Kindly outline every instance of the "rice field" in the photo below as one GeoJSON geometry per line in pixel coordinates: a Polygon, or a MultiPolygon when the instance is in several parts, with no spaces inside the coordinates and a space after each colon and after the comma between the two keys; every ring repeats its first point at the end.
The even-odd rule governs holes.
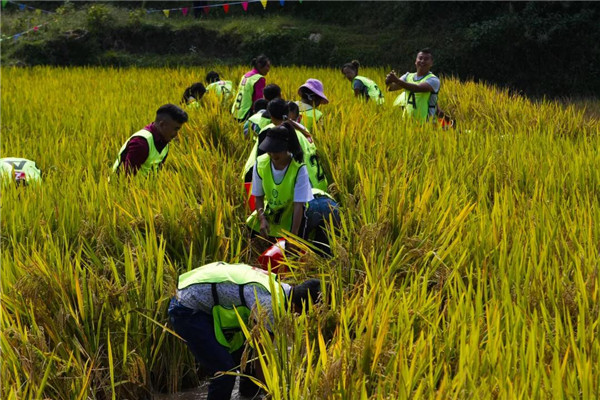
{"type": "MultiPolygon", "coordinates": [[[[300,316],[280,315],[273,343],[260,327],[246,332],[261,354],[267,392],[272,399],[531,399],[598,398],[600,394],[600,167],[600,122],[578,107],[545,101],[535,103],[491,86],[443,77],[439,105],[456,117],[458,129],[444,131],[402,120],[399,110],[391,108],[397,92],[387,93],[384,108],[358,102],[340,70],[274,66],[266,80],[281,85],[284,98],[298,100],[297,89],[307,78],[320,78],[331,103],[322,107],[326,126],[313,134],[334,180],[329,189],[342,207],[342,227],[331,236],[333,257],[325,260],[314,255],[288,259],[292,272],[289,283],[316,276],[325,280],[329,303],[300,316]]],[[[186,86],[203,79],[209,68],[153,69],[68,68],[1,68],[1,155],[33,159],[44,173],[41,187],[1,187],[1,398],[6,399],[100,399],[151,398],[153,393],[171,393],[198,385],[203,376],[197,374],[191,354],[169,328],[166,308],[180,274],[210,261],[255,262],[244,223],[247,213],[240,174],[252,144],[243,135],[241,127],[230,118],[229,108],[207,100],[204,108],[190,112],[190,120],[173,144],[164,168],[155,179],[107,179],[119,148],[130,135],[152,121],[157,107],[167,102],[178,103],[186,86]]],[[[217,67],[222,77],[237,82],[247,67],[217,67]]],[[[383,87],[385,69],[360,70],[383,87]]]]}

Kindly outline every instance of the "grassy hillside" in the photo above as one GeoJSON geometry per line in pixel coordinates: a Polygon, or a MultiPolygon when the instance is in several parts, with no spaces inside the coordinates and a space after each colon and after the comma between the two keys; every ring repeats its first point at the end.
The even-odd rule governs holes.
{"type": "MultiPolygon", "coordinates": [[[[264,356],[267,389],[274,399],[323,398],[501,398],[598,397],[600,351],[598,301],[600,224],[599,121],[586,118],[581,110],[548,101],[536,103],[491,86],[444,77],[439,105],[455,114],[459,129],[447,131],[403,121],[388,92],[384,108],[359,103],[337,69],[274,66],[267,79],[281,85],[285,97],[294,99],[297,87],[311,76],[322,80],[331,103],[323,107],[326,128],[313,134],[317,145],[325,155],[335,183],[329,188],[342,207],[342,228],[332,236],[334,258],[326,260],[313,255],[288,260],[294,274],[286,278],[290,283],[317,275],[325,281],[330,304],[300,317],[280,316],[274,349],[263,330],[255,329],[251,336],[264,356]]],[[[193,362],[184,345],[170,332],[165,311],[179,273],[215,260],[255,262],[248,248],[241,171],[251,145],[226,110],[209,101],[190,118],[156,179],[110,180],[108,171],[122,142],[149,122],[160,103],[177,102],[186,86],[206,74],[207,68],[140,69],[139,68],[1,68],[1,155],[33,158],[45,173],[43,185],[23,188],[8,184],[2,188],[1,293],[2,398],[143,398],[155,391],[174,391],[197,383],[193,362]]],[[[222,76],[236,80],[247,67],[219,67],[222,76]]],[[[385,69],[379,68],[363,71],[382,85],[385,69]]]]}

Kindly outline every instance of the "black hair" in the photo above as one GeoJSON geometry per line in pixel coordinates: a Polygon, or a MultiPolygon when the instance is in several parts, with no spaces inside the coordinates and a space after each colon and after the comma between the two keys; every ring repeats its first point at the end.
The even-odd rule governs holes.
{"type": "Polygon", "coordinates": [[[165,104],[160,107],[156,112],[156,119],[162,119],[166,114],[172,119],[182,124],[188,121],[188,115],[184,110],[177,106],[173,104],[165,104]]]}
{"type": "Polygon", "coordinates": [[[293,157],[298,163],[302,163],[304,160],[304,154],[294,127],[288,122],[284,122],[283,124],[277,127],[271,129],[272,131],[277,130],[277,133],[285,136],[288,143],[288,150],[292,155],[293,157]]]}
{"type": "Polygon", "coordinates": [[[291,299],[292,304],[296,307],[297,310],[302,310],[304,302],[308,307],[309,296],[314,304],[321,300],[320,296],[321,294],[321,283],[319,279],[308,279],[302,283],[292,288],[291,299]]]}
{"type": "Polygon", "coordinates": [[[266,110],[268,103],[268,101],[262,98],[257,100],[256,100],[253,105],[253,112],[255,113],[261,110],[266,110]]]}
{"type": "Polygon", "coordinates": [[[266,66],[270,62],[269,58],[266,55],[262,54],[252,59],[251,64],[254,68],[262,68],[266,66]]]}
{"type": "Polygon", "coordinates": [[[220,77],[218,73],[214,71],[209,71],[206,76],[205,81],[209,84],[220,81],[220,77]]]}
{"type": "Polygon", "coordinates": [[[269,84],[264,87],[263,92],[263,97],[268,101],[270,101],[276,98],[280,98],[281,96],[281,89],[278,85],[274,84],[269,84]]]}
{"type": "Polygon", "coordinates": [[[299,108],[298,104],[292,101],[289,101],[288,104],[288,114],[292,114],[292,113],[300,115],[299,114],[299,108]]]}
{"type": "Polygon", "coordinates": [[[271,116],[279,120],[283,120],[287,119],[287,116],[289,111],[288,102],[282,99],[278,98],[270,101],[267,106],[267,110],[271,116]]]}
{"type": "Polygon", "coordinates": [[[200,100],[205,93],[206,93],[206,89],[204,85],[199,82],[197,82],[186,88],[182,97],[181,103],[183,104],[187,104],[190,98],[191,97],[192,97],[196,100],[200,100]]]}
{"type": "Polygon", "coordinates": [[[417,52],[420,53],[429,54],[433,59],[433,54],[430,48],[424,48],[420,50],[417,52]]]}
{"type": "Polygon", "coordinates": [[[358,61],[357,60],[353,60],[349,63],[345,63],[342,67],[341,69],[342,73],[345,68],[349,68],[352,69],[358,74],[359,67],[360,65],[358,61]]]}

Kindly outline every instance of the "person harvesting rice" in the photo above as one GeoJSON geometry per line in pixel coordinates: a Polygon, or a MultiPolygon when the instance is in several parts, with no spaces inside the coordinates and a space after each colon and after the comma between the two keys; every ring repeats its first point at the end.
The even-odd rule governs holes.
{"type": "Polygon", "coordinates": [[[351,82],[355,97],[361,97],[367,101],[371,99],[379,105],[383,104],[385,100],[381,91],[375,82],[372,80],[363,76],[358,75],[360,65],[357,60],[354,60],[343,65],[341,71],[344,76],[351,82]]]}
{"type": "Polygon", "coordinates": [[[266,76],[270,70],[271,64],[269,58],[264,55],[260,55],[252,60],[251,64],[253,69],[245,74],[240,81],[231,111],[235,119],[242,123],[249,117],[252,106],[255,101],[263,97],[263,92],[266,82],[266,76]]]}

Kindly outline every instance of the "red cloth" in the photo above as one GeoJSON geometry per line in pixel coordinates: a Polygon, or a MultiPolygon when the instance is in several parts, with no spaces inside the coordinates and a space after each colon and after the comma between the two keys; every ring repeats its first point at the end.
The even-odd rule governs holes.
{"type": "MultiPolygon", "coordinates": [[[[130,174],[135,175],[140,168],[144,163],[148,157],[149,153],[149,147],[145,138],[141,137],[132,137],[129,141],[124,152],[121,156],[122,165],[121,166],[124,170],[126,175],[130,174]]],[[[155,146],[158,152],[161,152],[168,143],[163,140],[153,122],[144,128],[152,134],[155,146]]]]}
{"type": "MultiPolygon", "coordinates": [[[[266,85],[266,81],[265,77],[261,77],[254,85],[254,89],[252,99],[252,101],[253,105],[255,101],[259,99],[263,98],[263,92],[264,88],[266,85]]],[[[260,73],[255,69],[257,68],[255,68],[250,71],[243,76],[248,77],[249,77],[260,73]]]]}

